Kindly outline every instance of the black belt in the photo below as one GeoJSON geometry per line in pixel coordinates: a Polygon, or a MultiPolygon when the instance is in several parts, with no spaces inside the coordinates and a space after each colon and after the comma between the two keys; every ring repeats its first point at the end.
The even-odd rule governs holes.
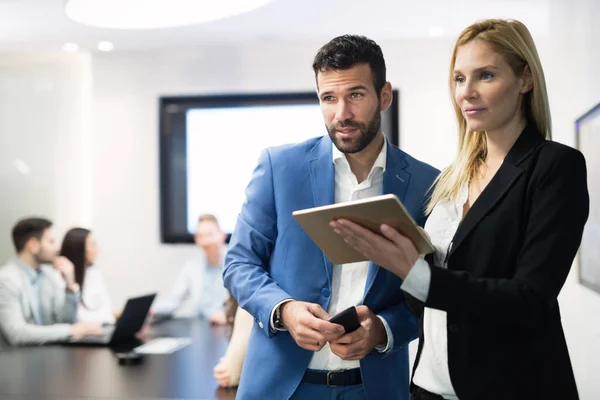
{"type": "Polygon", "coordinates": [[[303,383],[326,385],[329,387],[348,386],[362,384],[362,378],[359,367],[354,369],[345,370],[325,371],[307,370],[302,380],[303,383]]]}
{"type": "Polygon", "coordinates": [[[413,385],[411,393],[411,400],[444,400],[444,398],[440,395],[435,394],[428,391],[420,387],[413,384],[413,385]]]}

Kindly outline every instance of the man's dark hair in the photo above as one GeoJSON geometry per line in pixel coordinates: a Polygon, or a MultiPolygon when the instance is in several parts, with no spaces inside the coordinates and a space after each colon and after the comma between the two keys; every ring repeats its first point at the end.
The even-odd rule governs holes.
{"type": "Polygon", "coordinates": [[[18,221],[13,228],[12,233],[13,243],[18,254],[24,249],[27,242],[32,238],[40,240],[44,233],[44,231],[52,226],[52,222],[43,218],[28,218],[18,221]]]}
{"type": "Polygon", "coordinates": [[[373,78],[373,83],[378,96],[379,96],[386,82],[386,69],[385,62],[381,48],[376,42],[363,36],[355,35],[343,35],[333,39],[322,47],[318,52],[313,61],[313,69],[316,77],[319,72],[350,69],[356,65],[366,63],[370,66],[373,78]]]}

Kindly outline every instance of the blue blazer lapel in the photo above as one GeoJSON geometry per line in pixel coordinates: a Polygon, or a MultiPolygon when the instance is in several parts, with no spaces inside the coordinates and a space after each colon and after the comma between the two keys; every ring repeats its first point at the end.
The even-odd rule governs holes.
{"type": "MultiPolygon", "coordinates": [[[[383,178],[383,194],[395,194],[403,203],[405,198],[406,193],[410,179],[410,174],[405,171],[407,164],[404,153],[387,141],[386,169],[383,178]]],[[[370,291],[380,268],[372,262],[370,262],[364,296],[370,291]]]]}
{"type": "MultiPolygon", "coordinates": [[[[322,140],[320,140],[310,152],[309,163],[311,182],[315,207],[326,205],[333,204],[335,200],[335,181],[334,168],[332,154],[332,142],[328,136],[323,136],[322,140]]],[[[333,269],[331,261],[323,253],[323,258],[330,286],[333,269]]]]}

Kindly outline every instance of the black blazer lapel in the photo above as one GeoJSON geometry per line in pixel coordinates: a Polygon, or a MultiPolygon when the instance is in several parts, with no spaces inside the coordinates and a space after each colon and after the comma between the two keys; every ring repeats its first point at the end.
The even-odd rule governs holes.
{"type": "Polygon", "coordinates": [[[527,127],[521,134],[507,155],[501,167],[467,213],[458,228],[453,239],[450,257],[454,253],[468,235],[477,225],[491,210],[506,193],[517,179],[524,171],[518,166],[524,159],[528,157],[537,146],[544,141],[543,136],[531,127],[527,127]]]}

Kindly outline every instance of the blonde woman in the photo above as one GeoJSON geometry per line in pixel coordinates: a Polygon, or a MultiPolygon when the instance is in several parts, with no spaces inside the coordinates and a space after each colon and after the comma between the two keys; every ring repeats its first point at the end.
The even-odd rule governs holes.
{"type": "Polygon", "coordinates": [[[413,310],[421,316],[421,334],[411,387],[412,399],[510,400],[525,399],[577,399],[578,395],[562,327],[557,297],[565,281],[578,248],[589,209],[585,159],[579,151],[551,141],[551,122],[544,75],[534,42],[527,28],[517,20],[487,20],[470,25],[459,36],[452,55],[450,73],[452,100],[459,126],[459,147],[457,159],[437,179],[428,208],[429,216],[425,228],[435,246],[435,253],[422,260],[409,240],[390,227],[382,225],[383,235],[376,235],[346,220],[332,223],[333,228],[352,245],[376,263],[404,280],[401,288],[413,299],[413,310]]]}
{"type": "Polygon", "coordinates": [[[246,311],[238,307],[234,317],[232,335],[225,355],[214,368],[213,372],[215,378],[221,387],[237,387],[239,383],[248,343],[249,338],[254,322],[253,317],[246,311]]]}

